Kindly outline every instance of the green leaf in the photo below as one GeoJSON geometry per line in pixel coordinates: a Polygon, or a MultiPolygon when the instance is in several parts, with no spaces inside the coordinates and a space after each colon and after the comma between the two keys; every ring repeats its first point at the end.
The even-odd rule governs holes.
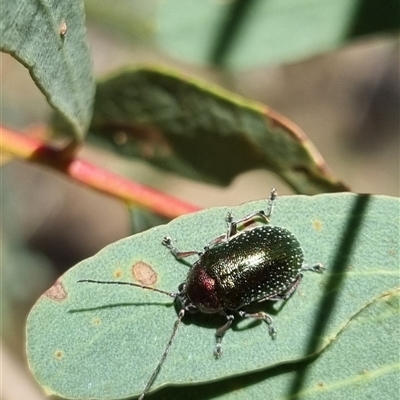
{"type": "Polygon", "coordinates": [[[131,45],[144,44],[147,46],[153,46],[153,37],[157,29],[154,21],[154,16],[157,5],[157,1],[148,0],[144,2],[143,0],[118,0],[117,2],[113,0],[103,0],[100,2],[97,0],[84,0],[87,17],[89,21],[94,21],[98,24],[115,32],[122,33],[129,41],[131,45]]]}
{"type": "Polygon", "coordinates": [[[167,223],[169,220],[154,213],[140,208],[139,207],[131,206],[129,209],[130,222],[131,227],[130,232],[134,234],[142,232],[155,226],[167,223]]]}
{"type": "MultiPolygon", "coordinates": [[[[337,371],[335,376],[324,376],[340,357],[340,366],[353,363],[355,355],[364,356],[363,347],[375,340],[381,329],[378,325],[387,315],[376,312],[368,316],[364,336],[351,335],[347,345],[340,347],[341,332],[345,335],[354,320],[371,304],[398,286],[400,201],[394,198],[348,194],[309,196],[292,196],[279,198],[272,219],[274,225],[286,227],[296,235],[305,251],[305,263],[322,262],[326,268],[325,274],[306,273],[299,289],[287,303],[264,304],[257,307],[273,314],[278,333],[276,340],[270,339],[265,325],[240,319],[224,338],[224,355],[216,361],[212,354],[215,342],[214,332],[225,320],[215,315],[188,315],[178,331],[167,358],[152,388],[175,384],[190,386],[194,383],[224,381],[205,386],[212,388],[211,393],[196,388],[191,392],[193,399],[205,399],[223,393],[236,398],[233,391],[244,386],[249,386],[238,392],[246,399],[245,393],[253,388],[253,384],[266,378],[274,383],[286,378],[279,366],[305,360],[326,350],[318,360],[326,360],[326,368],[319,372],[318,367],[307,379],[303,391],[315,387],[315,382],[330,383],[346,377],[346,370],[337,371]],[[256,379],[239,380],[238,376],[262,370],[256,379]],[[347,350],[360,345],[358,352],[347,350]],[[234,382],[225,379],[235,376],[234,382]]],[[[169,223],[112,244],[93,257],[82,262],[63,275],[38,301],[30,313],[27,323],[27,351],[30,368],[38,381],[47,392],[69,398],[123,399],[140,393],[160,358],[176,321],[176,312],[167,296],[137,288],[76,282],[81,279],[139,282],[169,291],[176,291],[179,284],[185,280],[188,267],[177,261],[160,242],[165,235],[171,236],[181,250],[198,250],[226,229],[225,218],[228,208],[220,207],[181,217],[169,223]]],[[[231,210],[236,219],[266,207],[266,200],[244,204],[231,210]]],[[[391,347],[383,353],[397,354],[397,341],[382,340],[384,345],[391,347]]],[[[297,384],[291,377],[284,386],[288,391],[297,384]]],[[[372,363],[365,363],[366,370],[376,372],[372,363]]],[[[356,385],[369,384],[369,379],[361,380],[356,385]]],[[[295,372],[295,365],[288,371],[295,372]]],[[[167,398],[179,398],[173,394],[167,398]]]]}
{"type": "Polygon", "coordinates": [[[269,400],[288,399],[317,400],[340,400],[373,398],[390,400],[398,398],[398,384],[400,377],[400,365],[398,359],[398,350],[400,346],[399,331],[399,290],[394,290],[374,300],[353,317],[318,358],[294,364],[280,366],[264,371],[233,378],[203,386],[199,392],[199,387],[168,388],[162,392],[162,396],[152,396],[151,399],[172,399],[179,400],[190,399],[202,400],[213,398],[217,392],[220,399],[229,400],[256,399],[264,399],[267,392],[269,400]]]}
{"type": "Polygon", "coordinates": [[[276,173],[298,192],[310,194],[346,190],[345,186],[332,176],[319,154],[302,131],[294,124],[262,104],[245,99],[223,90],[163,69],[139,69],[123,71],[98,83],[91,131],[95,137],[119,153],[129,157],[137,157],[190,178],[221,184],[228,184],[240,173],[251,169],[266,168],[276,173]]]}
{"type": "Polygon", "coordinates": [[[400,25],[399,12],[399,4],[397,0],[388,0],[384,2],[377,0],[304,0],[300,1],[284,0],[253,1],[249,0],[240,0],[233,2],[185,0],[175,0],[161,2],[157,23],[158,29],[158,43],[172,55],[188,61],[203,63],[211,62],[233,68],[246,68],[269,64],[276,65],[285,62],[291,62],[323,52],[331,51],[361,36],[399,30],[400,25]]]}
{"type": "Polygon", "coordinates": [[[31,75],[39,88],[46,97],[51,106],[63,116],[71,127],[77,138],[82,139],[91,119],[95,87],[86,35],[85,20],[83,4],[81,0],[73,0],[68,2],[53,0],[21,0],[3,2],[0,23],[0,46],[1,50],[10,54],[28,68],[31,75]]]}

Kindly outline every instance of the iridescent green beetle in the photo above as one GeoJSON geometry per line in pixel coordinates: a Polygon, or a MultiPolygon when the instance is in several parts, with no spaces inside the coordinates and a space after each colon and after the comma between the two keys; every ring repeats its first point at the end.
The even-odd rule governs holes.
{"type": "Polygon", "coordinates": [[[171,238],[165,237],[163,243],[178,260],[197,254],[199,259],[192,265],[185,282],[179,285],[178,292],[172,293],[148,286],[127,282],[115,282],[88,280],[78,281],[107,284],[129,285],[162,293],[173,297],[180,311],[169,340],[163,354],[139,398],[141,400],[150,388],[166,357],[180,323],[186,312],[199,312],[207,314],[223,314],[226,318],[226,323],[216,330],[216,343],[214,354],[218,359],[222,354],[222,338],[230,327],[236,314],[243,318],[251,318],[263,320],[268,324],[270,336],[275,337],[277,332],[271,316],[264,312],[248,313],[243,308],[251,304],[267,301],[288,300],[302,280],[302,271],[322,272],[325,268],[320,264],[309,266],[303,264],[303,252],[297,238],[289,231],[283,228],[269,225],[277,194],[275,189],[272,189],[269,199],[267,212],[259,211],[234,221],[230,213],[226,216],[227,232],[211,241],[202,252],[194,251],[179,251],[172,243],[171,238]],[[263,220],[266,225],[249,228],[248,224],[257,218],[263,220]],[[244,225],[242,231],[237,228],[244,225]]]}

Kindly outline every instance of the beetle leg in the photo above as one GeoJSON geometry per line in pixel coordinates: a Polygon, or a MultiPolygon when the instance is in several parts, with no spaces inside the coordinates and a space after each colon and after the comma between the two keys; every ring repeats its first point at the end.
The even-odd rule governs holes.
{"type": "Polygon", "coordinates": [[[241,317],[246,318],[260,319],[267,323],[269,331],[270,336],[275,339],[277,332],[277,331],[273,323],[273,321],[272,317],[268,314],[264,312],[250,313],[248,313],[242,310],[237,311],[241,317]]]}
{"type": "MultiPolygon", "coordinates": [[[[277,192],[274,187],[271,191],[268,202],[268,209],[266,213],[262,210],[248,215],[240,219],[234,221],[231,212],[228,212],[225,219],[227,224],[228,231],[227,229],[226,240],[227,240],[231,237],[237,234],[237,226],[240,224],[244,224],[258,217],[264,220],[265,224],[270,222],[270,217],[272,214],[276,198],[277,198],[277,192]]],[[[219,240],[215,242],[218,243],[223,240],[219,240]]],[[[225,237],[221,236],[220,238],[223,239],[225,237]]]]}
{"type": "Polygon", "coordinates": [[[231,236],[234,236],[237,232],[237,223],[241,221],[233,221],[232,213],[228,212],[225,219],[227,226],[227,233],[219,236],[210,242],[208,246],[211,247],[227,241],[231,236]]]}
{"type": "Polygon", "coordinates": [[[231,314],[225,314],[227,321],[224,325],[217,329],[215,334],[217,342],[215,348],[214,352],[214,356],[217,358],[221,357],[222,353],[222,340],[226,332],[230,327],[235,317],[231,314]]]}
{"type": "Polygon", "coordinates": [[[266,216],[268,219],[269,221],[269,218],[272,214],[277,196],[277,192],[275,188],[272,188],[271,191],[268,203],[268,210],[266,214],[266,216]]]}
{"type": "Polygon", "coordinates": [[[203,253],[196,251],[180,251],[173,245],[172,240],[170,237],[164,237],[162,244],[167,247],[174,256],[175,258],[179,260],[188,257],[192,255],[199,255],[199,256],[203,253]]]}
{"type": "Polygon", "coordinates": [[[225,234],[221,235],[212,240],[206,247],[206,249],[208,249],[212,247],[221,243],[226,242],[227,238],[227,236],[228,235],[225,234]]]}

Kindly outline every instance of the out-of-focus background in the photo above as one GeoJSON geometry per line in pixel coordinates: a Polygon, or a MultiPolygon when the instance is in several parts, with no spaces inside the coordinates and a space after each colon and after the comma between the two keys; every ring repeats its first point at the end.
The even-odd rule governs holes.
{"type": "MultiPolygon", "coordinates": [[[[128,65],[149,64],[164,65],[217,84],[251,99],[262,102],[290,119],[302,128],[321,153],[333,173],[354,191],[399,196],[399,126],[400,122],[399,35],[395,33],[363,37],[339,49],[279,65],[260,65],[226,71],[213,67],[192,63],[154,43],[151,38],[156,30],[157,3],[152,1],[137,9],[138,21],[122,13],[99,10],[96,2],[87,1],[88,35],[96,77],[128,65]]],[[[46,398],[32,381],[24,357],[24,325],[27,314],[38,296],[49,287],[58,276],[81,260],[92,255],[108,244],[130,234],[129,214],[124,204],[79,186],[60,175],[43,167],[10,160],[1,166],[1,260],[2,396],[4,400],[46,398]]],[[[277,177],[266,171],[251,171],[240,176],[228,187],[217,187],[187,180],[162,171],[138,161],[132,162],[86,144],[80,155],[104,167],[203,207],[233,205],[267,196],[272,185],[277,187],[280,194],[290,194],[291,190],[277,177]]],[[[46,122],[52,111],[25,68],[8,55],[1,54],[1,119],[3,124],[23,130],[46,122]]],[[[108,2],[109,11],[115,2],[108,2]]],[[[177,8],[175,18],[180,19],[177,8]]]]}

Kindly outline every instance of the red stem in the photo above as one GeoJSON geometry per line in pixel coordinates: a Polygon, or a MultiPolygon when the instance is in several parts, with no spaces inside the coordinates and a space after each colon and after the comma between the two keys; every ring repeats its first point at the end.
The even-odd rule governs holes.
{"type": "Polygon", "coordinates": [[[75,146],[70,146],[61,150],[47,144],[41,140],[25,135],[4,127],[0,126],[1,137],[0,148],[3,154],[24,159],[45,165],[64,173],[72,179],[101,192],[122,200],[130,205],[134,204],[152,211],[166,218],[174,218],[181,215],[198,211],[200,207],[190,204],[147,186],[135,182],[99,167],[74,155],[75,146]]]}

